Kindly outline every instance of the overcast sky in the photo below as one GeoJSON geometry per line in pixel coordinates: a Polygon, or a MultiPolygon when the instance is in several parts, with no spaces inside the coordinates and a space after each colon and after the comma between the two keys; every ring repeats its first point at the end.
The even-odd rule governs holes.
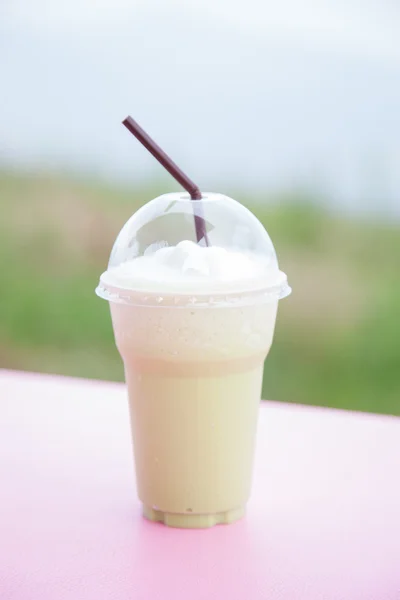
{"type": "Polygon", "coordinates": [[[217,182],[233,181],[242,186],[257,185],[277,189],[303,184],[327,189],[342,202],[373,201],[382,191],[393,204],[400,194],[400,124],[397,110],[400,103],[400,4],[394,0],[332,0],[324,2],[289,0],[75,0],[2,0],[0,72],[6,98],[0,119],[0,157],[5,163],[93,170],[111,178],[144,178],[159,173],[157,166],[118,123],[130,112],[194,175],[210,186],[217,182]]]}
{"type": "Polygon", "coordinates": [[[158,11],[166,11],[177,16],[191,14],[193,19],[207,19],[211,26],[236,28],[242,32],[247,31],[252,35],[268,35],[294,43],[304,41],[310,44],[366,56],[374,56],[396,61],[400,61],[400,46],[399,25],[400,6],[397,0],[330,0],[323,2],[312,0],[221,0],[143,0],[69,0],[63,3],[52,0],[3,0],[9,23],[16,27],[34,28],[43,34],[73,32],[85,30],[107,30],[116,26],[122,28],[132,20],[144,13],[153,14],[156,20],[158,11]]]}

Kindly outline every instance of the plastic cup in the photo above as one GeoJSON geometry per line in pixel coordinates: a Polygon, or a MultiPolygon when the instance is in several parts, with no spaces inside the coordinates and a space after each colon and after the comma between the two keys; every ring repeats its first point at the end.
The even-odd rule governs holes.
{"type": "Polygon", "coordinates": [[[279,270],[274,247],[264,227],[250,211],[236,201],[218,194],[204,194],[201,201],[210,248],[199,248],[199,256],[185,255],[187,244],[177,244],[189,240],[196,244],[193,205],[186,194],[167,194],[153,200],[137,211],[122,229],[113,247],[107,271],[102,274],[96,293],[109,301],[116,343],[123,361],[128,392],[138,494],[146,518],[176,527],[201,528],[235,521],[243,516],[250,493],[254,450],[264,362],[273,340],[278,301],[290,293],[286,275],[279,270]],[[140,257],[151,257],[162,249],[173,247],[179,268],[186,270],[187,277],[154,280],[151,273],[132,280],[129,266],[140,257]],[[234,268],[225,274],[223,263],[201,262],[205,250],[211,258],[216,247],[219,260],[225,251],[235,256],[234,268]],[[257,264],[257,272],[243,272],[242,257],[257,264]]]}

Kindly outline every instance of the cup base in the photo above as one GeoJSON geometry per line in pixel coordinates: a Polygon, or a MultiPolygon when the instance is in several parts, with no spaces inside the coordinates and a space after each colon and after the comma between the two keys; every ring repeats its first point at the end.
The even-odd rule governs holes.
{"type": "Polygon", "coordinates": [[[150,521],[160,522],[167,526],[177,528],[197,529],[210,528],[219,524],[230,524],[242,518],[245,513],[245,508],[235,509],[217,513],[205,514],[183,514],[166,512],[143,505],[143,516],[150,521]]]}

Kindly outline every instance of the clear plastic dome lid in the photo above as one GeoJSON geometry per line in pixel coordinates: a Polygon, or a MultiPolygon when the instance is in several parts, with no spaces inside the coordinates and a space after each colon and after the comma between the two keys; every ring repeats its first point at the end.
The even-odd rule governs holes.
{"type": "Polygon", "coordinates": [[[136,293],[199,296],[263,291],[276,299],[283,298],[291,292],[285,274],[279,270],[275,249],[269,236],[262,224],[250,211],[238,202],[221,194],[205,193],[201,200],[192,200],[187,193],[169,193],[154,199],[139,209],[126,223],[119,234],[112,249],[107,271],[101,275],[96,293],[107,300],[128,302],[136,293]]]}

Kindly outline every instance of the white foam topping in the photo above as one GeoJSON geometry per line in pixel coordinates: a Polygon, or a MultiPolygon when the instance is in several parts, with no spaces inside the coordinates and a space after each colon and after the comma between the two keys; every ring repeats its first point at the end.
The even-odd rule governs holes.
{"type": "Polygon", "coordinates": [[[230,250],[215,246],[206,247],[198,245],[191,241],[182,241],[176,246],[160,248],[154,252],[130,260],[108,270],[101,277],[101,283],[121,288],[140,291],[159,292],[203,293],[228,292],[263,288],[276,286],[286,280],[286,275],[279,270],[274,256],[269,259],[238,251],[230,250]]]}

